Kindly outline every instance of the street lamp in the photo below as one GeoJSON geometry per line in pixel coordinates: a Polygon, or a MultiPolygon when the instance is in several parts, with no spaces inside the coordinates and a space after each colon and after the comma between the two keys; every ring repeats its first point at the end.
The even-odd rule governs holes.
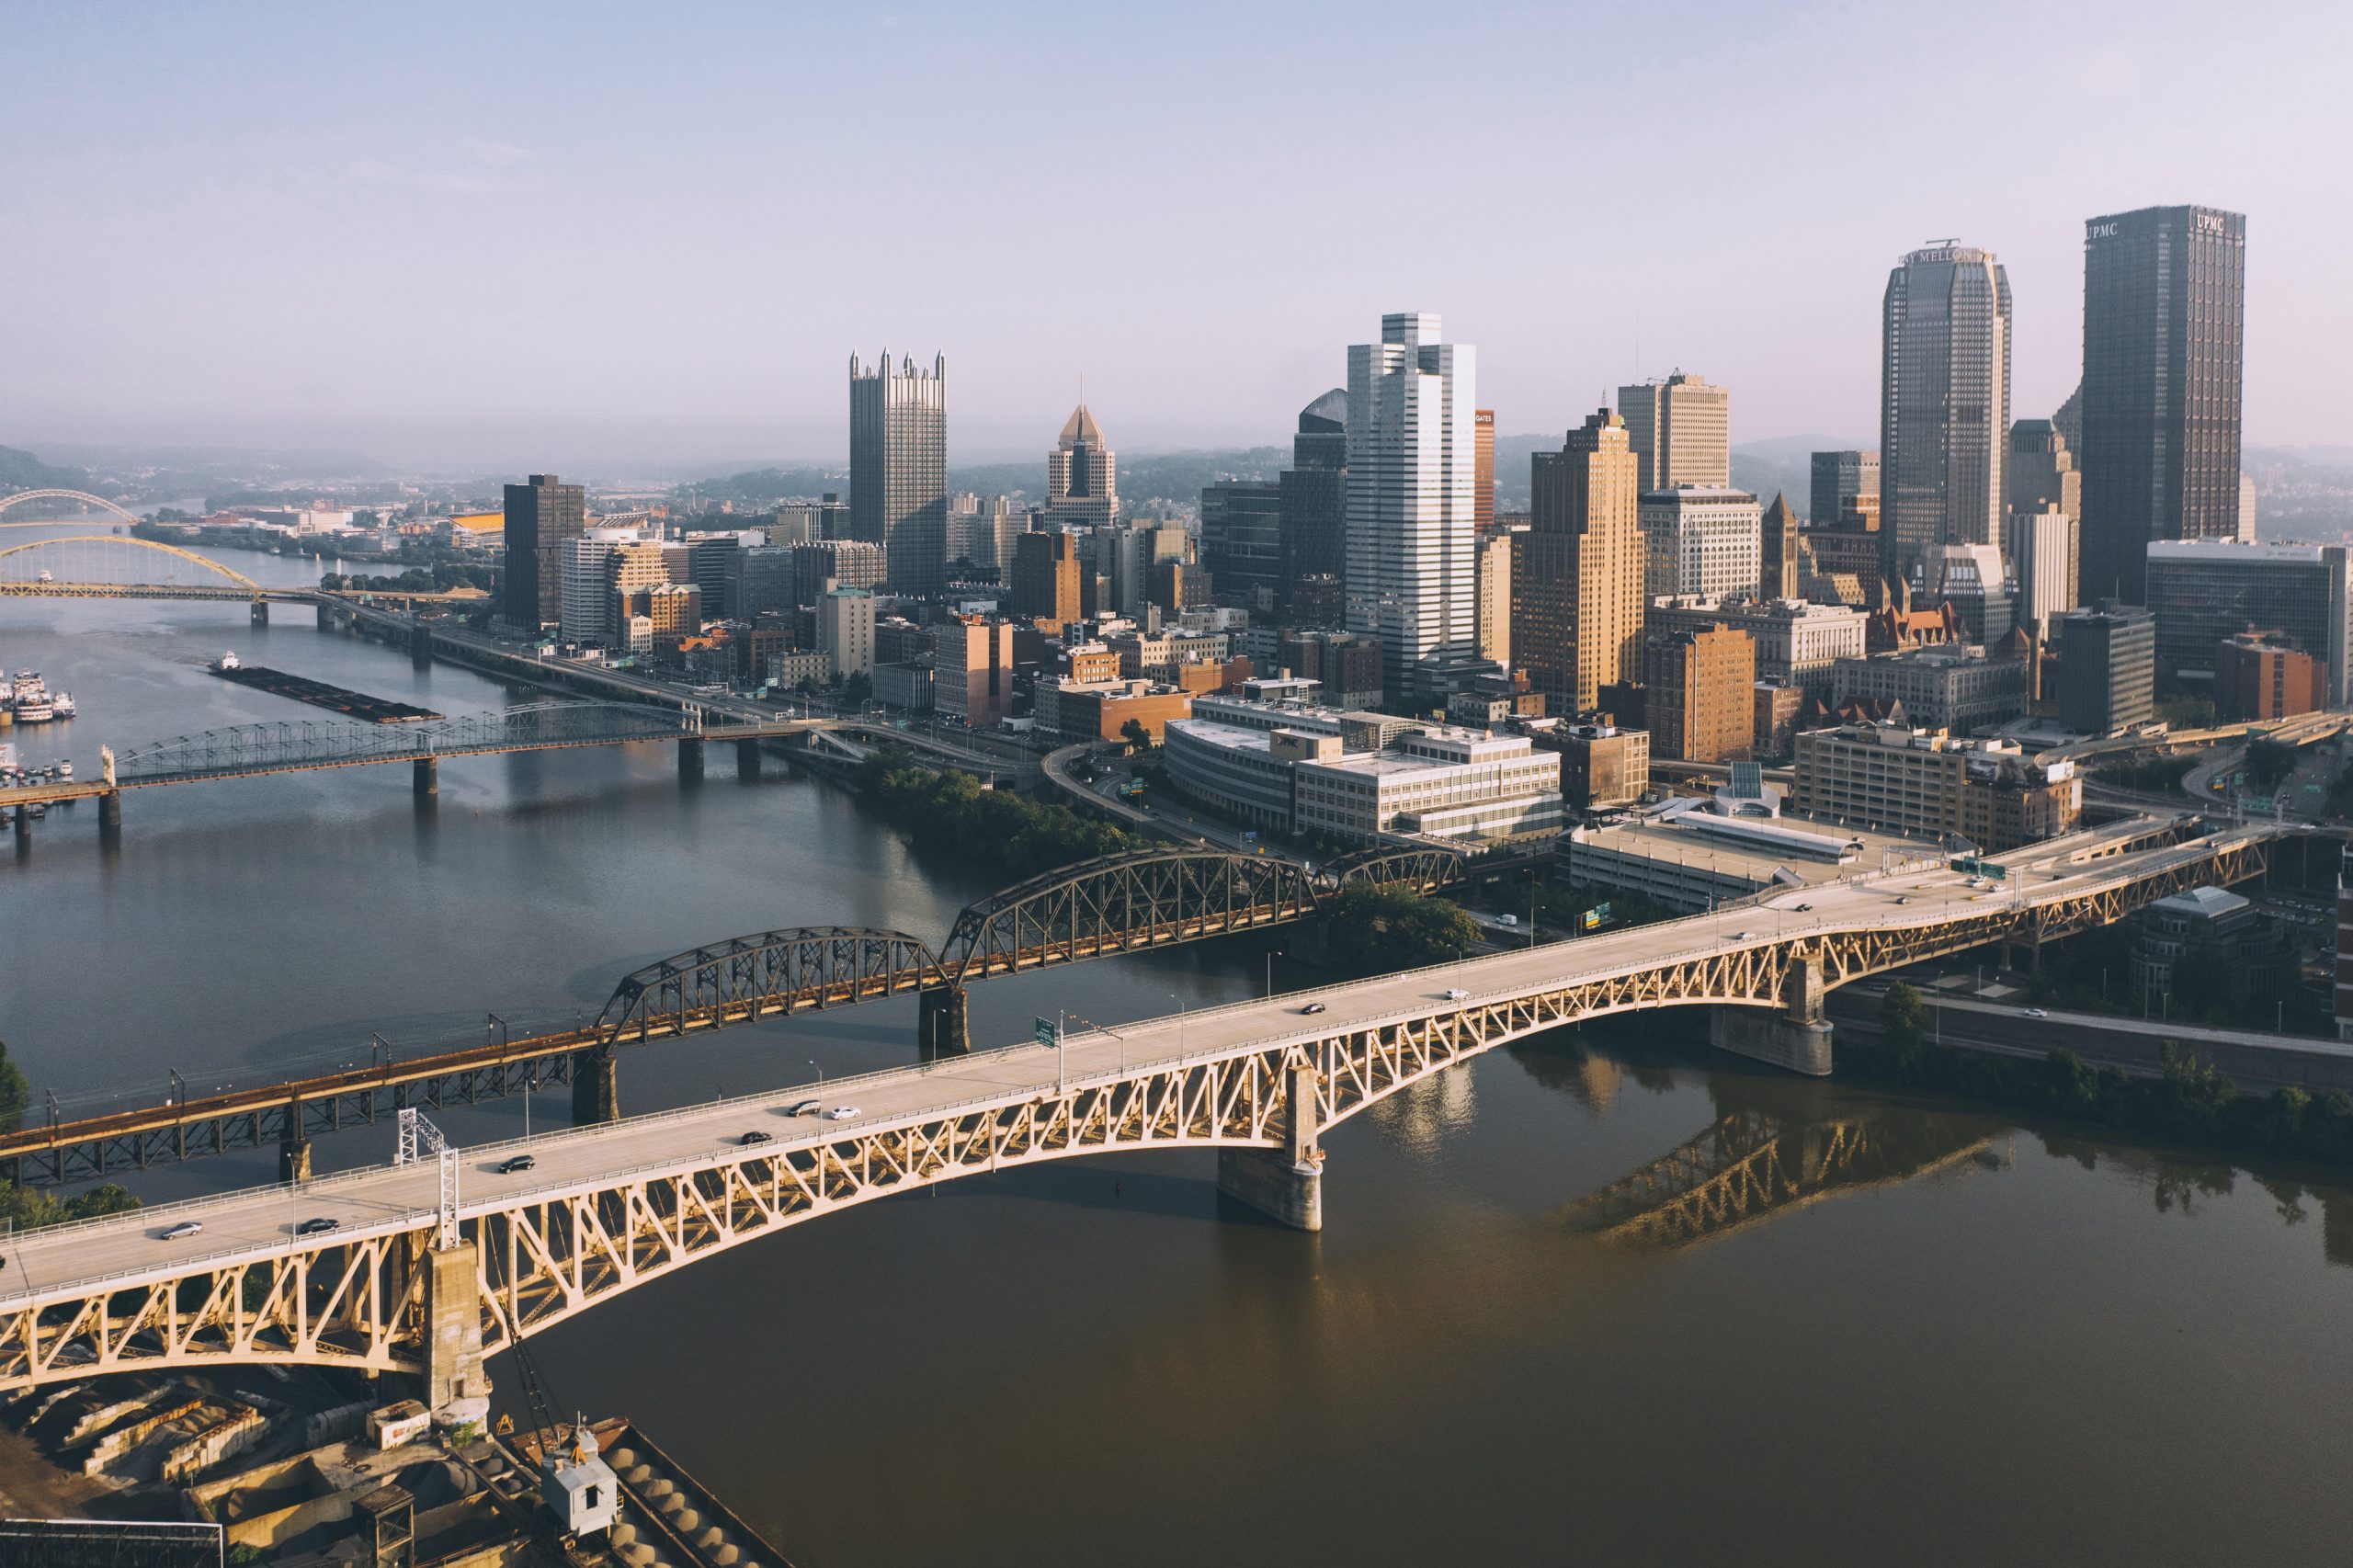
{"type": "Polygon", "coordinates": [[[1177,1015],[1179,1022],[1179,1052],[1181,1057],[1186,1050],[1186,1006],[1181,997],[1173,991],[1167,994],[1172,1001],[1177,1004],[1177,1015]]]}
{"type": "Polygon", "coordinates": [[[822,1069],[814,1059],[809,1059],[809,1062],[815,1076],[815,1082],[821,1085],[823,1082],[822,1069]]]}
{"type": "Polygon", "coordinates": [[[1269,951],[1266,956],[1267,975],[1266,994],[1267,998],[1271,999],[1271,964],[1273,957],[1285,956],[1282,950],[1278,949],[1269,951]]]}

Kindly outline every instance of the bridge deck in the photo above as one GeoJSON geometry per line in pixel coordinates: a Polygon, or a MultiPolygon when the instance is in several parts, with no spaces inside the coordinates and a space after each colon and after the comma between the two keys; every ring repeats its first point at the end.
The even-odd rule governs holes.
{"type": "MultiPolygon", "coordinates": [[[[1292,1043],[1307,1045],[1558,993],[1565,986],[1644,973],[1711,954],[1763,953],[1840,933],[1903,934],[1944,926],[1974,931],[1989,917],[2015,917],[2044,905],[2073,908],[2160,875],[2199,874],[2215,853],[2267,836],[2261,828],[2180,845],[2078,859],[2084,849],[2122,835],[2096,833],[2001,858],[2011,868],[2008,882],[1980,892],[1943,867],[1798,891],[1677,922],[1149,1021],[1072,1039],[1065,1052],[1071,1081],[1135,1079],[1173,1062],[1225,1059],[1292,1043]],[[1324,1002],[1324,1014],[1302,1014],[1307,1000],[1324,1002]]],[[[552,1197],[591,1190],[631,1172],[703,1168],[923,1122],[961,1106],[1016,1104],[1055,1088],[1058,1053],[1034,1044],[560,1133],[534,1141],[538,1170],[508,1178],[490,1172],[504,1148],[466,1152],[461,1214],[479,1215],[512,1208],[523,1193],[552,1197]],[[784,1118],[780,1108],[813,1093],[861,1112],[843,1121],[784,1118]],[[733,1146],[750,1129],[770,1131],[777,1142],[753,1150],[733,1146]]],[[[24,1236],[0,1285],[0,1313],[213,1268],[226,1256],[317,1253],[373,1233],[413,1231],[428,1224],[438,1179],[433,1168],[372,1167],[292,1188],[262,1188],[24,1236]],[[177,1243],[158,1240],[162,1228],[181,1217],[201,1219],[203,1233],[177,1243]],[[321,1215],[343,1221],[340,1233],[300,1239],[293,1227],[321,1215]]]]}

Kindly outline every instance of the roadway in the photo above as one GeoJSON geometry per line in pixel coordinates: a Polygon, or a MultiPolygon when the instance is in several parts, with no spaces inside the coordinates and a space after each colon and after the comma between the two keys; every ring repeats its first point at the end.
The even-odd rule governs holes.
{"type": "MultiPolygon", "coordinates": [[[[2148,822],[2093,829],[1996,858],[2011,868],[2007,881],[1979,889],[1942,866],[1785,892],[1673,922],[1328,987],[1100,1029],[1066,1040],[1064,1052],[1035,1043],[548,1135],[532,1142],[536,1171],[502,1178],[490,1168],[517,1143],[472,1150],[462,1155],[461,1213],[507,1207],[522,1193],[552,1197],[591,1190],[628,1172],[687,1170],[926,1121],[954,1106],[1020,1103],[1058,1081],[1125,1077],[1131,1071],[1400,1025],[1461,1005],[1495,1004],[1556,991],[1567,984],[1640,972],[1682,958],[1760,946],[1816,931],[1914,927],[2081,893],[2200,857],[2199,844],[2110,854],[2148,822]],[[783,1108],[812,1094],[850,1113],[839,1120],[786,1117],[783,1108]],[[772,1145],[733,1153],[744,1132],[770,1131],[772,1145]]],[[[293,1228],[313,1217],[338,1220],[344,1239],[410,1229],[437,1204],[438,1172],[376,1166],[290,1187],[255,1189],[21,1236],[0,1284],[0,1312],[64,1298],[123,1275],[168,1276],[210,1259],[298,1250],[293,1228]],[[178,1242],[160,1240],[162,1229],[182,1216],[202,1221],[203,1233],[178,1242]]]]}

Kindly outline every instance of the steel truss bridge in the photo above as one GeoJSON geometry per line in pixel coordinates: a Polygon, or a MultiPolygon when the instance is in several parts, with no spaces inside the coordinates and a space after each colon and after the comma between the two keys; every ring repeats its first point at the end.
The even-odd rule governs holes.
{"type": "MultiPolygon", "coordinates": [[[[1584,1018],[1672,1005],[1790,1009],[1830,984],[2000,941],[2037,940],[2105,924],[2170,892],[2259,875],[2272,827],[2256,827],[2130,849],[2090,834],[2004,858],[2012,881],[1988,894],[1944,869],[1809,889],[1808,911],[1783,898],[1658,926],[1359,982],[1313,994],[1325,1011],[1303,1015],[1295,994],[1149,1021],[1063,1042],[938,1061],[825,1085],[843,1119],[812,1122],[787,1114],[801,1089],[565,1131],[531,1143],[538,1168],[520,1178],[492,1174],[506,1146],[442,1153],[438,1166],[389,1165],[26,1234],[0,1282],[0,1392],[112,1371],[262,1361],[423,1373],[430,1403],[487,1392],[480,1358],[697,1261],[833,1210],[971,1175],[1119,1150],[1218,1148],[1220,1189],[1307,1229],[1321,1226],[1322,1134],[1369,1107],[1486,1051],[1584,1018]],[[202,1235],[165,1243],[162,1226],[199,1219],[202,1235]],[[299,1223],[333,1219],[340,1228],[305,1235],[299,1223]]],[[[1670,1201],[1714,1180],[1698,1161],[1653,1183],[1670,1201]]],[[[1740,1165],[1746,1132],[1721,1132],[1717,1173],[1740,1165]]]]}
{"type": "MultiPolygon", "coordinates": [[[[175,1073],[165,1105],[73,1120],[57,1119],[0,1137],[0,1178],[42,1187],[101,1178],[158,1165],[308,1142],[311,1137],[381,1123],[404,1108],[470,1104],[551,1087],[571,1087],[582,1119],[610,1119],[613,1049],[914,992],[954,995],[969,982],[1043,967],[1160,948],[1307,918],[1351,884],[1402,885],[1427,892],[1493,872],[1494,866],[1439,850],[1367,851],[1311,872],[1291,861],[1210,851],[1154,850],[1084,862],[996,892],[963,910],[940,949],[907,933],[845,927],[792,928],[735,937],[648,965],[623,977],[594,1023],[581,1028],[510,1040],[503,1029],[479,1045],[396,1061],[381,1051],[368,1067],[192,1098],[175,1073]]],[[[394,743],[424,726],[362,726],[394,743]]]]}

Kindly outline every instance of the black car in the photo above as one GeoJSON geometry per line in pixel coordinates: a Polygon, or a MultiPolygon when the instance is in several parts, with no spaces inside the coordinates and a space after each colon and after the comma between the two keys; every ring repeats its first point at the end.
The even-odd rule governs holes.
{"type": "Polygon", "coordinates": [[[341,1221],[329,1217],[314,1217],[301,1222],[298,1227],[298,1235],[307,1235],[333,1232],[340,1229],[341,1221]]]}
{"type": "Polygon", "coordinates": [[[498,1174],[508,1175],[533,1170],[536,1165],[536,1157],[529,1153],[517,1153],[500,1163],[496,1169],[498,1174]]]}
{"type": "Polygon", "coordinates": [[[751,1145],[765,1144],[772,1142],[772,1135],[765,1131],[754,1130],[744,1134],[739,1141],[739,1144],[747,1146],[751,1145]]]}

